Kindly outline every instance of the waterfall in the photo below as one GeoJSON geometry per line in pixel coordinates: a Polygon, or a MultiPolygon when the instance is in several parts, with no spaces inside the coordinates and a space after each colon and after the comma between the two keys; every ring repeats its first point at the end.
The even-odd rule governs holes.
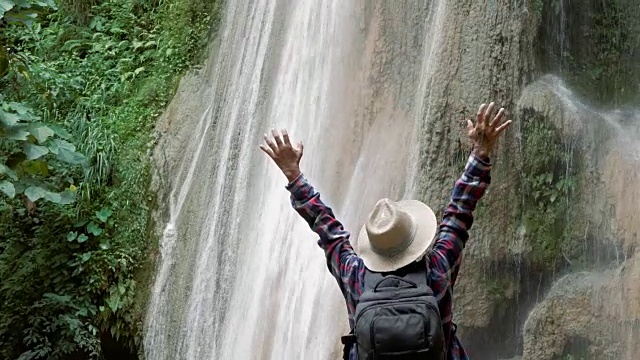
{"type": "Polygon", "coordinates": [[[316,236],[291,208],[283,174],[257,149],[263,134],[273,128],[287,128],[293,140],[306,143],[301,169],[353,235],[379,197],[410,198],[415,192],[419,126],[429,113],[428,104],[432,64],[436,61],[446,1],[421,2],[417,1],[372,3],[356,0],[298,1],[238,0],[228,3],[219,47],[209,66],[209,87],[202,92],[204,107],[198,124],[194,128],[178,174],[165,174],[173,185],[169,203],[169,217],[161,242],[161,256],[146,321],[144,347],[147,360],[182,359],[336,359],[340,351],[338,337],[347,331],[346,308],[334,279],[330,275],[316,236]]]}

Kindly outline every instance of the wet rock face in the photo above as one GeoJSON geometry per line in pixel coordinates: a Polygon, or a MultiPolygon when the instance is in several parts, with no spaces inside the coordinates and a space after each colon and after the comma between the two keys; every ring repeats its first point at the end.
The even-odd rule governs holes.
{"type": "MultiPolygon", "coordinates": [[[[424,99],[423,119],[421,130],[422,151],[419,155],[420,173],[417,186],[418,198],[438,209],[442,209],[448,200],[453,182],[460,174],[471,148],[463,131],[466,118],[473,117],[481,103],[493,101],[507,109],[511,117],[515,116],[515,105],[523,86],[532,79],[535,68],[534,44],[536,35],[529,30],[537,27],[537,19],[532,10],[532,2],[511,2],[507,4],[494,1],[466,2],[446,2],[442,31],[435,34],[433,40],[439,44],[430,56],[435,57],[429,91],[424,99]]],[[[519,158],[517,150],[518,133],[515,125],[501,144],[494,158],[493,181],[491,188],[477,210],[477,217],[466,249],[460,276],[455,290],[454,315],[459,326],[459,334],[472,356],[479,358],[511,357],[518,354],[517,316],[519,305],[520,274],[510,272],[518,267],[521,262],[516,253],[525,249],[518,245],[522,242],[510,220],[520,196],[512,185],[518,177],[514,170],[519,158]],[[486,336],[488,329],[496,335],[491,339],[486,336]]]]}
{"type": "Polygon", "coordinates": [[[597,0],[572,1],[568,0],[555,0],[553,1],[541,1],[541,25],[539,30],[537,51],[541,70],[546,73],[559,73],[580,94],[589,97],[591,101],[606,105],[634,104],[638,102],[640,93],[637,89],[637,79],[640,75],[638,61],[638,40],[636,35],[640,26],[640,9],[634,0],[612,0],[604,2],[597,0]]]}
{"type": "Polygon", "coordinates": [[[637,334],[638,312],[637,281],[640,277],[636,252],[638,228],[637,205],[630,205],[628,199],[635,196],[638,186],[632,186],[640,181],[640,164],[635,156],[638,140],[636,133],[638,125],[623,124],[617,111],[600,111],[587,105],[570,91],[558,78],[546,77],[526,88],[519,103],[520,108],[527,109],[550,122],[562,133],[562,143],[574,145],[575,177],[578,187],[571,192],[572,205],[569,209],[573,219],[565,226],[563,256],[566,262],[559,270],[566,273],[575,268],[590,269],[590,273],[572,274],[556,282],[542,301],[534,307],[524,327],[523,336],[523,359],[564,359],[568,358],[635,359],[633,349],[637,347],[630,334],[637,334]],[[634,211],[627,206],[636,206],[634,211]]]}
{"type": "Polygon", "coordinates": [[[565,278],[554,285],[545,301],[536,307],[525,325],[524,332],[524,359],[560,359],[567,347],[571,348],[572,339],[579,338],[586,339],[582,345],[590,345],[597,341],[602,341],[602,336],[606,327],[600,325],[602,319],[595,310],[595,304],[591,300],[594,293],[600,291],[607,277],[591,276],[587,274],[577,274],[565,278]]]}
{"type": "Polygon", "coordinates": [[[638,159],[640,158],[640,136],[633,135],[639,140],[628,142],[624,140],[613,145],[611,151],[604,159],[601,171],[603,182],[611,189],[607,192],[611,203],[615,204],[613,212],[615,234],[621,248],[628,254],[637,251],[640,238],[640,213],[637,199],[640,199],[640,186],[637,185],[640,178],[640,168],[638,159]]]}
{"type": "MultiPolygon", "coordinates": [[[[421,176],[419,182],[420,198],[436,208],[442,208],[448,199],[453,181],[460,173],[471,147],[462,131],[465,117],[473,117],[480,103],[494,101],[508,110],[510,117],[516,121],[494,155],[493,181],[490,189],[479,205],[455,291],[455,314],[460,336],[471,354],[478,358],[509,358],[520,354],[522,348],[521,329],[526,315],[547,288],[554,269],[540,261],[541,266],[532,266],[531,258],[535,248],[522,221],[523,215],[522,202],[527,195],[522,191],[521,178],[523,160],[527,155],[523,150],[523,108],[518,103],[525,88],[535,77],[536,60],[534,53],[538,17],[533,10],[533,2],[514,3],[507,5],[493,1],[480,2],[447,2],[443,31],[438,35],[440,43],[429,96],[424,100],[426,109],[422,130],[423,150],[420,155],[421,176]]],[[[542,114],[550,125],[557,126],[547,118],[555,115],[532,106],[526,106],[542,114]]],[[[559,146],[570,136],[559,136],[559,146]]],[[[557,106],[536,100],[551,109],[557,106]]],[[[550,93],[549,98],[558,98],[550,93]]]]}
{"type": "MultiPolygon", "coordinates": [[[[156,145],[152,154],[152,159],[151,163],[153,167],[151,188],[158,196],[157,202],[162,205],[156,208],[154,217],[159,226],[167,221],[169,205],[169,193],[182,179],[178,179],[172,174],[180,174],[179,167],[183,161],[187,162],[190,159],[185,159],[185,155],[194,153],[188,150],[196,144],[190,140],[194,135],[194,131],[202,114],[206,97],[201,94],[208,84],[207,79],[204,74],[199,71],[195,71],[186,75],[181,81],[173,100],[169,104],[158,121],[155,130],[156,145]]],[[[159,237],[164,229],[158,228],[156,232],[159,237]]]]}
{"type": "MultiPolygon", "coordinates": [[[[606,309],[589,307],[602,291],[585,291],[583,295],[564,298],[560,293],[544,311],[538,306],[558,277],[579,270],[603,271],[622,264],[635,253],[638,241],[638,211],[636,190],[640,189],[638,131],[640,127],[636,110],[614,111],[600,110],[565,78],[545,75],[544,71],[559,72],[551,57],[541,58],[540,52],[550,40],[538,30],[548,18],[542,13],[553,10],[546,2],[499,4],[494,1],[448,3],[434,72],[421,131],[424,145],[420,157],[419,195],[422,200],[442,209],[448,199],[453,179],[459,175],[470,148],[462,131],[464,116],[473,116],[480,103],[493,100],[508,109],[515,122],[493,157],[492,185],[478,208],[455,291],[455,320],[459,326],[459,334],[470,353],[479,358],[508,358],[521,355],[526,345],[528,354],[555,359],[569,354],[579,358],[581,351],[609,354],[610,358],[624,358],[632,343],[616,341],[605,344],[587,333],[599,333],[597,324],[582,312],[606,309]],[[523,330],[525,320],[534,308],[539,319],[582,317],[570,323],[572,330],[556,341],[554,332],[523,330]],[[532,352],[536,342],[549,343],[549,353],[532,352]],[[536,9],[538,3],[545,7],[536,9]]],[[[573,14],[574,22],[563,26],[583,26],[587,16],[573,14]]],[[[625,321],[618,325],[626,335],[637,330],[625,321]]],[[[633,318],[631,308],[616,306],[625,316],[633,318]]],[[[581,11],[592,6],[587,4],[562,11],[581,11]]],[[[572,43],[569,49],[576,50],[579,44],[572,43]]]]}
{"type": "MultiPolygon", "coordinates": [[[[367,15],[361,18],[362,45],[349,51],[366,54],[350,65],[356,70],[337,109],[358,104],[348,134],[373,131],[385,136],[374,144],[383,144],[388,134],[374,129],[381,124],[407,134],[411,131],[395,125],[408,116],[421,116],[419,172],[416,195],[436,209],[443,209],[471,148],[463,131],[465,118],[472,117],[482,102],[494,101],[506,108],[515,122],[493,156],[492,185],[478,207],[455,290],[454,320],[459,326],[458,334],[473,359],[568,360],[568,356],[601,359],[637,359],[640,347],[640,261],[635,257],[640,231],[640,213],[637,200],[640,196],[640,118],[633,108],[623,113],[597,110],[578,98],[560,77],[540,75],[551,68],[548,63],[540,65],[538,52],[546,39],[538,34],[541,18],[535,7],[539,1],[446,1],[438,31],[426,39],[395,32],[403,26],[411,26],[416,34],[424,33],[425,15],[437,11],[420,4],[400,12],[392,3],[359,1],[367,15]],[[420,73],[420,59],[427,63],[428,91],[421,91],[421,82],[406,75],[420,73]],[[558,278],[577,269],[588,271],[558,278]]],[[[206,74],[195,73],[184,78],[175,98],[158,124],[159,141],[153,154],[155,169],[152,187],[158,194],[157,224],[166,223],[170,188],[183,180],[169,174],[180,174],[179,164],[192,162],[184,154],[193,154],[191,138],[206,105],[202,90],[208,87],[206,74]]],[[[350,151],[336,168],[335,178],[351,176],[364,147],[362,141],[349,142],[339,134],[331,140],[350,151]]],[[[191,285],[188,278],[177,277],[173,303],[183,303],[191,285]]],[[[178,262],[176,274],[190,273],[191,262],[178,262]]],[[[196,251],[185,246],[181,250],[187,260],[196,251]]],[[[339,343],[332,353],[332,359],[342,356],[339,343]]],[[[345,190],[335,190],[334,198],[341,198],[345,190]]]]}
{"type": "MultiPolygon", "coordinates": [[[[182,79],[173,100],[159,119],[155,129],[156,145],[151,157],[151,164],[153,168],[150,190],[156,194],[156,206],[152,212],[152,223],[155,228],[155,233],[158,239],[162,238],[165,227],[169,219],[171,192],[179,182],[185,180],[175,175],[182,173],[179,168],[183,161],[190,161],[186,157],[194,152],[189,150],[196,144],[192,140],[202,113],[204,98],[201,94],[207,83],[207,78],[199,70],[188,74],[182,79]]],[[[193,261],[178,261],[175,265],[176,272],[173,276],[180,285],[180,290],[172,292],[169,297],[178,304],[182,304],[187,293],[186,289],[190,286],[189,279],[182,275],[193,265],[193,261]]],[[[160,248],[150,254],[149,268],[158,271],[155,267],[159,264],[162,249],[160,248]]],[[[177,328],[182,308],[176,305],[176,313],[168,317],[167,321],[172,327],[177,328]]],[[[153,280],[147,285],[149,293],[144,301],[145,307],[148,307],[152,296],[153,280]]],[[[188,253],[193,247],[186,243],[180,245],[181,252],[188,253]]]]}
{"type": "Polygon", "coordinates": [[[456,315],[462,339],[474,355],[484,358],[523,355],[523,359],[565,359],[570,358],[633,359],[631,349],[637,347],[629,335],[637,332],[640,269],[635,258],[638,229],[638,211],[631,210],[630,198],[635,198],[640,180],[640,167],[635,154],[637,124],[620,124],[617,112],[598,111],[581,102],[559,78],[544,77],[524,89],[516,107],[520,123],[518,138],[519,162],[513,169],[521,174],[512,184],[518,193],[526,197],[520,205],[514,205],[518,213],[514,217],[512,238],[502,238],[508,246],[498,245],[490,237],[483,218],[496,209],[481,207],[478,211],[474,242],[467,247],[462,274],[456,289],[456,315]],[[592,272],[570,275],[554,283],[559,275],[586,268],[592,272]],[[568,178],[573,185],[570,190],[556,192],[568,178]],[[532,179],[546,177],[548,173],[549,183],[527,183],[532,179]],[[546,216],[531,219],[529,209],[546,216]],[[558,205],[557,192],[561,202],[567,201],[570,206],[558,205]],[[556,189],[545,194],[547,188],[556,189]],[[553,151],[554,146],[563,151],[553,151]],[[551,161],[555,155],[559,160],[551,161]]]}
{"type": "Polygon", "coordinates": [[[552,287],[547,296],[532,312],[524,327],[524,360],[566,359],[568,356],[598,359],[636,359],[639,348],[637,341],[640,319],[638,311],[638,300],[636,287],[640,276],[640,258],[633,258],[619,268],[605,272],[572,274],[560,280],[552,287]]]}

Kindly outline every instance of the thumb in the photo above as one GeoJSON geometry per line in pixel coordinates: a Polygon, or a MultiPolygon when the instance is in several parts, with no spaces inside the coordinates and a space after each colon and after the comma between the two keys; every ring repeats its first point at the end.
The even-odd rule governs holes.
{"type": "Polygon", "coordinates": [[[472,121],[468,119],[467,120],[467,130],[470,134],[473,131],[474,127],[474,125],[472,121]]]}
{"type": "Polygon", "coordinates": [[[304,148],[304,146],[301,140],[298,144],[299,156],[301,157],[303,154],[304,148]]]}

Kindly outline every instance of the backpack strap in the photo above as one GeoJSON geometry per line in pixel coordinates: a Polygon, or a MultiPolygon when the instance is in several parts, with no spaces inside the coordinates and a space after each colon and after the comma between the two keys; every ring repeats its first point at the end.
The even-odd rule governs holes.
{"type": "Polygon", "coordinates": [[[354,333],[354,330],[352,329],[349,334],[341,337],[341,341],[343,345],[343,360],[349,360],[349,355],[352,348],[355,343],[356,345],[356,337],[354,333]]]}

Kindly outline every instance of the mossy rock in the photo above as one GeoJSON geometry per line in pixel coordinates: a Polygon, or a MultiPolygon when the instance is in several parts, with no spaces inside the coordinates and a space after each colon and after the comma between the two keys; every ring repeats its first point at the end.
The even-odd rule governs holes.
{"type": "Polygon", "coordinates": [[[588,0],[580,1],[558,0],[536,0],[540,18],[538,56],[542,71],[546,73],[556,73],[564,78],[583,96],[600,105],[619,105],[637,103],[640,99],[640,93],[637,89],[637,84],[640,78],[640,64],[637,60],[639,55],[640,39],[636,34],[640,31],[640,8],[635,0],[620,0],[604,1],[588,0]]]}
{"type": "Polygon", "coordinates": [[[554,270],[558,261],[571,242],[571,218],[575,209],[571,203],[571,197],[578,185],[577,169],[573,165],[577,163],[576,154],[571,148],[565,145],[561,132],[548,118],[532,109],[528,108],[523,110],[522,118],[522,148],[523,158],[519,179],[519,192],[524,196],[518,214],[525,237],[531,249],[531,263],[554,270]]]}

